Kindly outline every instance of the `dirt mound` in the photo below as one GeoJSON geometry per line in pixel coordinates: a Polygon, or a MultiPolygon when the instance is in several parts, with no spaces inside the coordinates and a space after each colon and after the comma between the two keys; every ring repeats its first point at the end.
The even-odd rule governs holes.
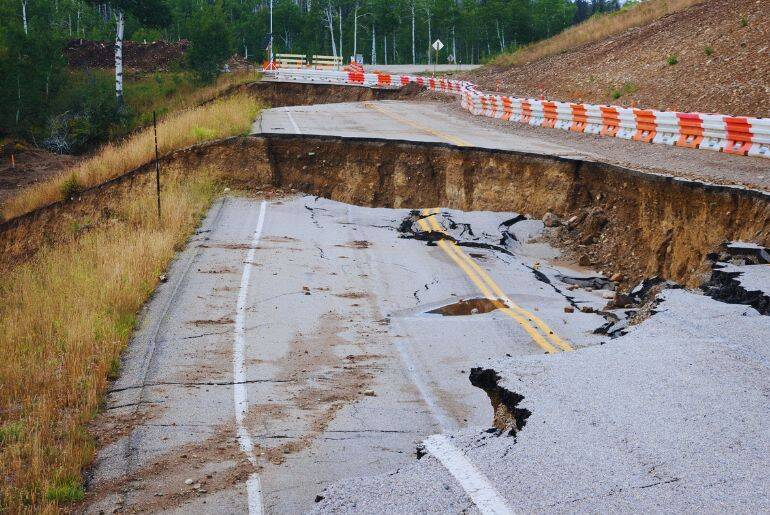
{"type": "MultiPolygon", "coordinates": [[[[145,43],[125,41],[123,49],[124,65],[127,70],[145,72],[167,71],[175,63],[181,61],[190,45],[189,40],[183,39],[177,42],[171,43],[160,41],[145,43]]],[[[114,68],[114,42],[93,41],[80,39],[68,41],[63,52],[71,67],[80,68],[114,68]]]]}
{"type": "Polygon", "coordinates": [[[766,0],[710,0],[659,19],[648,25],[628,30],[614,37],[524,65],[504,68],[489,65],[469,75],[485,91],[498,91],[519,96],[538,97],[542,95],[553,100],[589,102],[672,110],[770,117],[770,3],[766,0]]]}

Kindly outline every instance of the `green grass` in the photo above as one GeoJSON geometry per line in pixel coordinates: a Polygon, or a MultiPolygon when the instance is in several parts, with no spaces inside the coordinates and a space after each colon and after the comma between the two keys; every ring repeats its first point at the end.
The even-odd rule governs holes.
{"type": "Polygon", "coordinates": [[[20,440],[20,439],[24,432],[24,423],[20,420],[9,422],[4,425],[0,426],[0,446],[9,445],[20,440]]]}
{"type": "Polygon", "coordinates": [[[673,55],[669,55],[667,59],[667,63],[670,67],[671,66],[678,64],[678,56],[675,54],[671,54],[673,55]]]}
{"type": "Polygon", "coordinates": [[[138,113],[137,120],[138,125],[149,125],[152,121],[152,113],[154,109],[159,117],[169,112],[175,96],[188,96],[200,88],[200,84],[191,72],[157,72],[159,73],[130,77],[126,81],[124,95],[126,99],[126,104],[134,113],[138,113]]]}
{"type": "Polygon", "coordinates": [[[618,88],[614,88],[610,90],[610,95],[614,101],[620,98],[625,95],[634,94],[637,90],[637,86],[632,82],[626,82],[622,87],[618,88]]]}
{"type": "Polygon", "coordinates": [[[134,121],[137,126],[146,126],[152,124],[152,115],[153,109],[159,118],[168,113],[183,108],[193,107],[203,100],[209,100],[225,89],[230,86],[249,82],[257,79],[257,73],[239,72],[223,74],[212,84],[202,84],[193,73],[185,71],[180,72],[160,72],[152,74],[137,75],[126,80],[124,96],[126,100],[126,104],[136,116],[134,121]]]}
{"type": "Polygon", "coordinates": [[[205,127],[195,126],[191,131],[191,135],[196,141],[201,142],[206,140],[213,139],[215,132],[211,129],[205,127]]]}
{"type": "Polygon", "coordinates": [[[52,485],[48,487],[45,494],[46,500],[57,503],[65,503],[81,501],[85,495],[85,491],[79,478],[68,477],[54,481],[52,485]]]}

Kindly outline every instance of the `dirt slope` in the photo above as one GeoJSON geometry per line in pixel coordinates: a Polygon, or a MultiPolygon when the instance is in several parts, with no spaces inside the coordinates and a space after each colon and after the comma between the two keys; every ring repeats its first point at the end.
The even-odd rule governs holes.
{"type": "Polygon", "coordinates": [[[548,57],[525,65],[506,68],[488,66],[471,73],[470,78],[485,90],[505,92],[519,96],[544,96],[549,99],[621,105],[661,109],[770,117],[770,0],[709,0],[685,10],[664,17],[646,26],[631,29],[604,41],[585,45],[559,55],[548,57]],[[671,56],[676,56],[677,64],[668,64],[671,56]]]}

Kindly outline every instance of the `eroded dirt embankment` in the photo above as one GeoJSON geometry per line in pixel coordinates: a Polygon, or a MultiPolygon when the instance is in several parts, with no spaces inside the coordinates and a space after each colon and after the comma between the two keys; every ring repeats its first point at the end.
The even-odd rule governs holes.
{"type": "Polygon", "coordinates": [[[340,85],[265,82],[260,81],[241,85],[234,86],[221,94],[218,98],[229,96],[241,92],[247,92],[256,96],[269,106],[286,106],[307,105],[378,100],[401,100],[415,98],[425,90],[414,83],[398,89],[383,89],[359,87],[340,85]]]}
{"type": "MultiPolygon", "coordinates": [[[[770,195],[758,191],[711,185],[652,175],[610,165],[512,152],[454,147],[442,144],[292,135],[273,135],[230,139],[178,151],[164,158],[164,166],[174,163],[184,168],[205,165],[224,169],[235,186],[246,188],[269,186],[289,188],[353,204],[382,207],[413,208],[439,206],[468,210],[516,211],[540,218],[549,210],[565,220],[574,216],[572,225],[561,225],[562,242],[576,257],[585,255],[588,264],[609,272],[622,272],[630,282],[655,274],[695,287],[708,278],[709,265],[705,257],[726,240],[747,240],[770,245],[770,195]]],[[[74,221],[98,219],[113,195],[153,194],[149,165],[102,186],[85,192],[75,202],[62,202],[0,225],[0,266],[30,256],[41,246],[69,236],[74,221]]]]}

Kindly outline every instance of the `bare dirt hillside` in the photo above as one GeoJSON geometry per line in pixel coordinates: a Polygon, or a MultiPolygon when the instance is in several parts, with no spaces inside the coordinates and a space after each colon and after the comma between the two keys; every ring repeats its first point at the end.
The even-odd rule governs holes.
{"type": "Polygon", "coordinates": [[[770,0],[709,0],[685,10],[663,17],[648,25],[629,30],[600,42],[588,44],[563,53],[519,66],[508,67],[486,66],[472,73],[469,78],[486,90],[504,92],[521,96],[544,96],[553,100],[579,101],[672,110],[706,112],[765,117],[770,117],[770,0]]]}

